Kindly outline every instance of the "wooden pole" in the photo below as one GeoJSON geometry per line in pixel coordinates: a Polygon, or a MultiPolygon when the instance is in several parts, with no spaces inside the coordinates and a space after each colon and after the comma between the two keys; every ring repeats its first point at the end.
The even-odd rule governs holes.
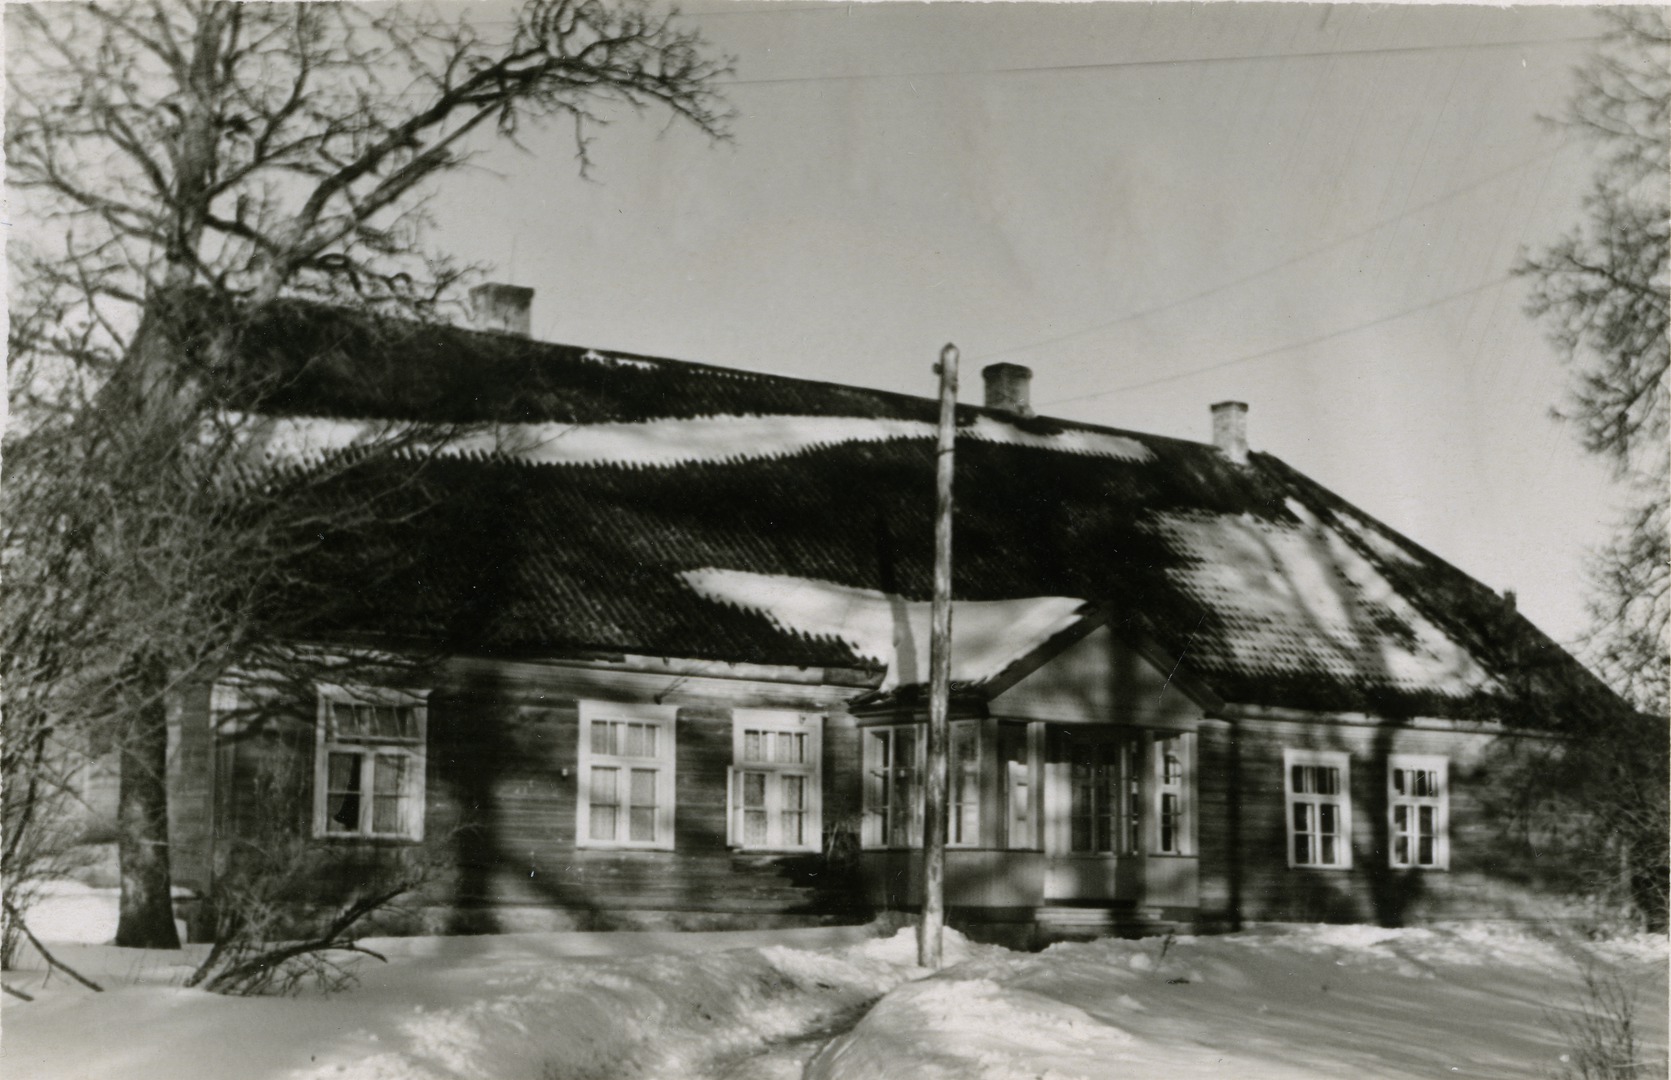
{"type": "Polygon", "coordinates": [[[922,911],[918,927],[919,965],[938,970],[942,961],[942,929],[944,922],[944,870],[947,821],[949,702],[951,663],[951,577],[953,486],[958,350],[950,343],[943,348],[937,369],[940,379],[940,404],[936,466],[935,551],[930,662],[930,691],[925,793],[922,911]]]}

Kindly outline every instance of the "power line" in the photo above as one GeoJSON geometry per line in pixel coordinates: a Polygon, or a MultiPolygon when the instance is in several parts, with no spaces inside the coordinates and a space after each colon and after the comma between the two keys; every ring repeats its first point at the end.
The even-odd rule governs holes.
{"type": "Polygon", "coordinates": [[[1116,393],[1143,389],[1247,363],[1322,343],[1390,322],[1470,296],[1507,283],[1513,276],[1505,274],[1482,284],[1437,298],[1431,301],[1362,323],[1305,340],[1284,345],[1143,381],[1040,403],[1045,407],[1099,398],[1116,393]]]}
{"type": "Polygon", "coordinates": [[[1327,59],[1344,57],[1424,54],[1480,49],[1520,48],[1602,41],[1599,35],[1489,42],[1387,47],[1378,48],[1175,58],[954,70],[793,76],[716,80],[716,85],[764,85],[815,82],[834,82],[1012,74],[1060,71],[1084,71],[1284,60],[1327,59]]]}
{"type": "Polygon", "coordinates": [[[1002,349],[972,357],[971,363],[1029,352],[1036,349],[1065,342],[1195,302],[1243,285],[1267,275],[1290,267],[1360,239],[1408,217],[1469,193],[1545,159],[1556,156],[1570,144],[1570,137],[1551,149],[1529,157],[1422,203],[1380,220],[1328,243],[1186,296],[1127,313],[1094,325],[1022,345],[1002,349]]]}

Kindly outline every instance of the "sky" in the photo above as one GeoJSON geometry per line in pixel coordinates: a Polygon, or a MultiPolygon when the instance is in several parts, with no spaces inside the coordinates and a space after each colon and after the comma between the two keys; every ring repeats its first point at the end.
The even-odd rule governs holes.
{"type": "Polygon", "coordinates": [[[1256,4],[698,2],[685,13],[736,65],[723,90],[736,112],[731,141],[718,145],[662,116],[623,113],[597,135],[591,179],[580,178],[566,128],[488,152],[435,203],[441,247],[495,266],[492,278],[535,287],[533,333],[543,339],[934,396],[940,346],[960,347],[963,402],[980,402],[980,367],[1004,359],[1033,369],[1033,404],[1043,414],[1205,442],[1211,402],[1247,401],[1251,447],[1272,453],[1492,587],[1516,590],[1522,611],[1559,640],[1572,643],[1584,629],[1584,552],[1604,540],[1618,501],[1605,470],[1552,415],[1567,374],[1524,305],[1526,282],[1509,274],[1518,256],[1577,224],[1595,149],[1542,117],[1557,116],[1603,23],[1590,9],[1256,4]]]}

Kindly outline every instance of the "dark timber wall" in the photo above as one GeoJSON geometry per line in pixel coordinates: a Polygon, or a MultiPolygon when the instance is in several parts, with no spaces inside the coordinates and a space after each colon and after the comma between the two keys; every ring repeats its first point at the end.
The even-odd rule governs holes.
{"type": "Polygon", "coordinates": [[[1400,925],[1447,919],[1534,918],[1563,914],[1550,886],[1558,885],[1562,869],[1539,860],[1536,850],[1503,827],[1493,762],[1504,745],[1494,733],[1445,730],[1411,725],[1240,720],[1206,722],[1199,731],[1199,838],[1201,858],[1201,920],[1204,928],[1229,928],[1245,920],[1367,922],[1400,925]],[[1349,752],[1353,859],[1351,870],[1289,868],[1288,864],[1283,748],[1349,752]],[[1387,759],[1390,754],[1440,755],[1448,759],[1450,860],[1448,869],[1393,869],[1388,861],[1387,759]]]}
{"type": "MultiPolygon", "coordinates": [[[[674,851],[621,851],[577,847],[579,700],[606,698],[597,686],[540,685],[482,667],[431,692],[428,713],[424,836],[438,869],[412,904],[408,928],[428,932],[483,932],[543,929],[715,928],[860,920],[867,916],[843,859],[827,860],[824,853],[763,854],[735,852],[726,844],[727,778],[733,755],[732,704],[679,704],[676,710],[674,851]]],[[[212,869],[222,873],[242,843],[303,842],[317,861],[309,886],[321,900],[344,895],[390,857],[415,847],[398,841],[312,840],[312,796],[315,740],[311,702],[250,732],[224,733],[212,786],[205,766],[211,743],[207,696],[179,714],[173,775],[172,828],[177,883],[202,890],[212,869]],[[218,818],[213,861],[209,852],[211,811],[218,818]]],[[[822,703],[757,697],[746,689],[731,692],[745,707],[794,708],[827,716],[822,739],[824,848],[856,818],[857,735],[851,719],[822,703]]]]}

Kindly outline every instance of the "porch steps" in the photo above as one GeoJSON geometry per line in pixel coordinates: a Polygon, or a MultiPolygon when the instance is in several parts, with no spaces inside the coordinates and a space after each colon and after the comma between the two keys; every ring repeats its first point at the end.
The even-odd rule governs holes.
{"type": "Polygon", "coordinates": [[[1160,909],[1140,908],[1133,905],[1055,904],[1036,908],[1035,921],[1039,936],[1046,941],[1081,940],[1109,936],[1134,937],[1163,933],[1175,925],[1163,919],[1160,909]]]}

